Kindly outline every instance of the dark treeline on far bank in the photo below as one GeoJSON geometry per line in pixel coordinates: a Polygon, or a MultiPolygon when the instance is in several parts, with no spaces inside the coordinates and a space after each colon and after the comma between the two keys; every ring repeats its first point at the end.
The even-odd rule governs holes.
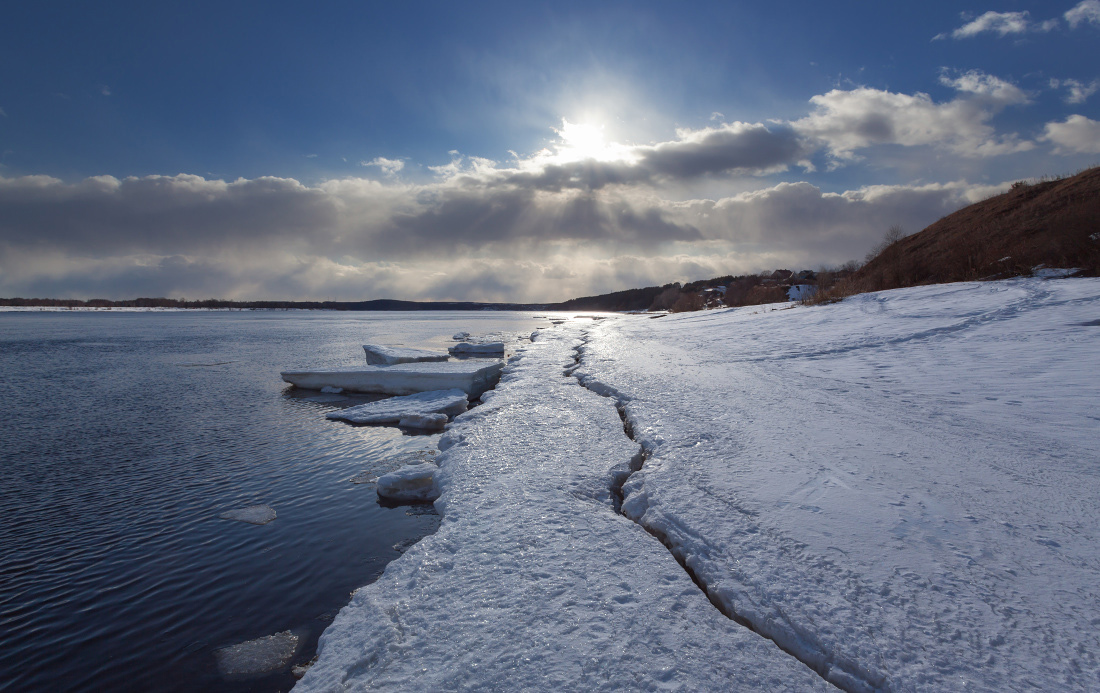
{"type": "Polygon", "coordinates": [[[217,299],[194,300],[162,298],[141,298],[115,301],[99,299],[0,298],[0,306],[21,307],[104,308],[166,308],[191,309],[278,310],[301,309],[351,311],[477,310],[548,310],[548,305],[542,304],[483,303],[475,302],[421,302],[384,299],[348,302],[332,301],[236,301],[217,299]]]}

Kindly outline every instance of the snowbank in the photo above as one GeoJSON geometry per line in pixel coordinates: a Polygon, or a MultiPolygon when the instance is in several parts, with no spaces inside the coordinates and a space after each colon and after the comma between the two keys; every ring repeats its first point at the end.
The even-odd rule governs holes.
{"type": "Polygon", "coordinates": [[[368,365],[392,365],[404,363],[425,362],[444,362],[449,359],[449,355],[430,351],[403,347],[393,347],[367,344],[363,345],[368,365]]]}
{"type": "Polygon", "coordinates": [[[370,366],[359,368],[348,368],[325,371],[288,371],[280,373],[283,380],[303,389],[341,388],[345,391],[405,395],[434,390],[461,389],[471,398],[475,398],[496,384],[504,365],[499,362],[487,364],[480,362],[462,361],[439,363],[408,363],[389,366],[370,366]]]}
{"type": "MultiPolygon", "coordinates": [[[[327,413],[326,418],[360,424],[387,424],[398,423],[404,420],[414,421],[413,417],[427,417],[431,415],[442,415],[443,422],[467,410],[468,402],[466,393],[459,388],[439,391],[430,391],[409,395],[393,397],[327,413]]],[[[436,419],[431,419],[429,425],[414,427],[425,428],[438,428],[436,419]]]]}
{"type": "Polygon", "coordinates": [[[576,377],[617,399],[649,458],[625,485],[623,511],[672,545],[725,611],[742,619],[848,690],[1095,690],[1100,683],[1100,481],[1100,335],[1094,319],[1100,310],[1100,279],[1023,280],[931,286],[856,296],[836,305],[764,312],[755,308],[672,315],[662,320],[622,319],[591,327],[576,377]]]}
{"type": "Polygon", "coordinates": [[[721,615],[660,543],[634,523],[614,511],[609,487],[613,477],[637,453],[610,401],[580,387],[575,379],[561,376],[564,368],[573,363],[576,331],[559,330],[523,346],[487,402],[457,418],[442,439],[436,483],[443,493],[435,505],[444,517],[440,528],[387,566],[382,578],[358,590],[320,639],[319,658],[296,687],[297,692],[384,688],[399,690],[700,690],[739,687],[746,690],[826,690],[821,678],[759,636],[721,615]]]}

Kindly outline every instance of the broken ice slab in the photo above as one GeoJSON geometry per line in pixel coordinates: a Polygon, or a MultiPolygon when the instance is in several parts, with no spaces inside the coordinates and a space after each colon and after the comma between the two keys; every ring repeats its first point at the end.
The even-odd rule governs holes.
{"type": "Polygon", "coordinates": [[[453,335],[452,339],[456,341],[463,341],[470,338],[470,332],[460,332],[453,335]]]}
{"type": "Polygon", "coordinates": [[[439,495],[439,491],[434,482],[435,475],[439,468],[429,462],[415,465],[406,466],[394,472],[384,475],[378,479],[376,489],[380,498],[394,501],[413,502],[421,502],[434,501],[439,495]]]}
{"type": "Polygon", "coordinates": [[[400,427],[419,429],[428,431],[433,430],[443,430],[448,422],[448,415],[440,413],[438,414],[412,414],[402,418],[397,422],[400,427]]]}
{"type": "Polygon", "coordinates": [[[503,342],[496,342],[473,344],[475,343],[462,342],[447,349],[451,354],[456,355],[489,356],[498,356],[503,354],[505,349],[503,342]]]}
{"type": "Polygon", "coordinates": [[[503,362],[490,363],[465,361],[436,363],[409,363],[390,366],[369,366],[320,371],[288,371],[280,373],[283,380],[303,389],[320,389],[324,387],[340,387],[347,391],[399,395],[405,395],[434,390],[461,389],[472,399],[496,385],[503,368],[503,362]]]}
{"type": "Polygon", "coordinates": [[[430,391],[380,400],[328,413],[325,418],[363,424],[384,424],[399,423],[403,420],[411,417],[442,416],[442,425],[437,419],[427,420],[427,425],[413,426],[419,428],[442,428],[449,418],[465,412],[468,406],[468,398],[463,390],[455,388],[441,391],[430,391]]]}
{"type": "Polygon", "coordinates": [[[222,675],[229,678],[244,678],[261,676],[281,670],[288,666],[299,650],[301,637],[289,630],[216,650],[214,654],[217,661],[218,668],[222,675]]]}
{"type": "Polygon", "coordinates": [[[218,515],[219,519],[234,520],[259,525],[264,525],[276,519],[276,511],[268,505],[256,505],[243,508],[226,511],[218,515]]]}
{"type": "Polygon", "coordinates": [[[449,355],[425,350],[401,347],[393,347],[378,345],[367,344],[363,346],[366,356],[367,365],[393,365],[402,363],[425,362],[439,362],[448,361],[449,355]]]}

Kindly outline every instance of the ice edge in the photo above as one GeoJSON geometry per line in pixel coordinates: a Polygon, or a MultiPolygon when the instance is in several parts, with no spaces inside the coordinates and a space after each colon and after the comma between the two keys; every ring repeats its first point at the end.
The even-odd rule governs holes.
{"type": "Polygon", "coordinates": [[[623,487],[633,474],[640,471],[653,450],[637,440],[634,431],[634,423],[628,415],[626,405],[628,399],[615,389],[599,381],[591,375],[577,373],[583,364],[584,348],[590,339],[589,330],[583,330],[580,344],[574,347],[574,363],[564,370],[563,376],[575,378],[581,386],[603,397],[611,399],[623,423],[624,434],[640,448],[624,469],[618,468],[611,472],[610,490],[615,512],[635,522],[664,546],[715,608],[726,617],[756,634],[774,643],[778,648],[803,664],[829,683],[849,693],[868,693],[892,690],[884,677],[864,670],[853,662],[841,662],[808,632],[792,623],[785,623],[786,629],[762,629],[760,625],[738,613],[729,602],[713,591],[706,582],[689,564],[690,556],[660,528],[647,524],[643,517],[633,518],[623,512],[624,493],[623,487]]]}

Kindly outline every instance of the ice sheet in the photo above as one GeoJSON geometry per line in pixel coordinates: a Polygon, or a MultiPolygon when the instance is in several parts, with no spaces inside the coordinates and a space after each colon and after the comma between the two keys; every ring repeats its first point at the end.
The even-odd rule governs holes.
{"type": "Polygon", "coordinates": [[[612,404],[561,374],[574,361],[575,331],[558,330],[523,346],[509,365],[493,398],[457,418],[441,441],[437,482],[444,493],[435,504],[443,516],[442,526],[387,566],[382,578],[358,590],[321,638],[319,659],[298,684],[298,691],[382,688],[397,690],[824,690],[825,682],[771,643],[718,613],[659,541],[613,510],[609,489],[614,470],[625,466],[638,449],[624,434],[621,422],[612,404]]]}
{"type": "Polygon", "coordinates": [[[438,487],[434,483],[438,468],[435,464],[429,463],[404,466],[393,472],[381,476],[377,481],[377,492],[380,498],[398,501],[434,501],[439,495],[438,487]]]}
{"type": "Polygon", "coordinates": [[[607,321],[592,328],[576,376],[621,403],[635,435],[651,454],[641,470],[626,483],[623,511],[666,539],[682,555],[718,602],[845,687],[902,690],[1096,690],[1100,683],[1100,339],[1100,279],[1028,280],[940,285],[857,296],[827,307],[773,306],[607,321]]]}
{"type": "MultiPolygon", "coordinates": [[[[459,388],[439,391],[430,391],[409,395],[393,397],[331,412],[325,415],[328,419],[341,420],[361,424],[389,424],[398,423],[404,418],[441,414],[445,423],[448,417],[452,417],[466,411],[468,403],[467,394],[459,388]]],[[[437,426],[433,425],[419,427],[432,428],[437,426]]]]}
{"type": "Polygon", "coordinates": [[[323,371],[287,371],[280,373],[283,380],[303,389],[321,389],[325,387],[339,387],[346,391],[405,395],[434,390],[461,389],[471,398],[475,398],[495,385],[503,368],[502,362],[486,363],[482,361],[460,361],[440,363],[409,363],[390,366],[372,366],[335,369],[323,371]]]}

